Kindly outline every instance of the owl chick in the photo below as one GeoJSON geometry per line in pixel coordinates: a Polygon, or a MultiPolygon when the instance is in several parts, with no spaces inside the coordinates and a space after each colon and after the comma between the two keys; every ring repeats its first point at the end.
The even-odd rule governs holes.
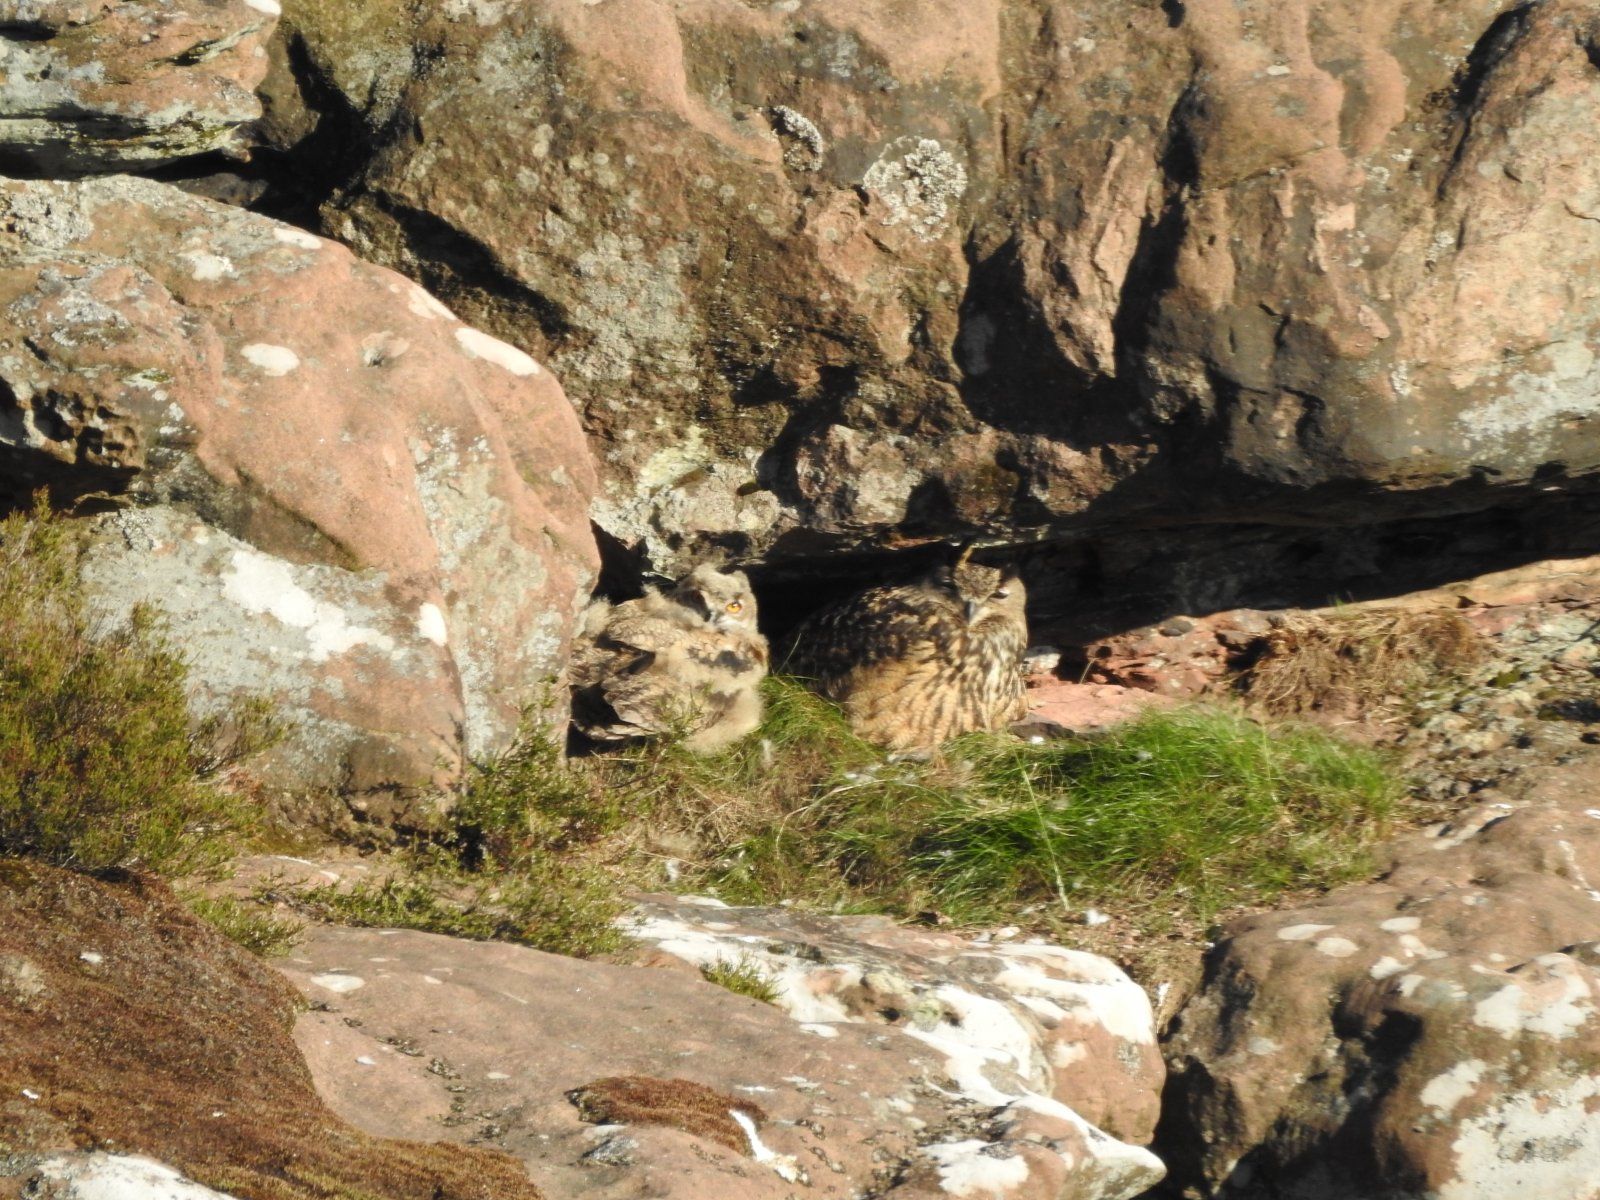
{"type": "Polygon", "coordinates": [[[574,726],[589,740],[604,745],[657,736],[679,727],[687,731],[684,746],[695,753],[716,753],[751,732],[762,720],[762,704],[758,687],[768,667],[768,645],[756,626],[756,603],[744,573],[725,573],[702,564],[665,592],[651,591],[641,598],[618,604],[598,600],[585,611],[570,670],[574,726]]]}
{"type": "Polygon", "coordinates": [[[972,564],[962,559],[907,585],[874,587],[814,615],[799,629],[787,668],[812,680],[818,691],[841,704],[854,730],[863,737],[894,751],[925,750],[966,731],[999,729],[1027,713],[1020,662],[1026,644],[1025,589],[1016,571],[972,564]]]}

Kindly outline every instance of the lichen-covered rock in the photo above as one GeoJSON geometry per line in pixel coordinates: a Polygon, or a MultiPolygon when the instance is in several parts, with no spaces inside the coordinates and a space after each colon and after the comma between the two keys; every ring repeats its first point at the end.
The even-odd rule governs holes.
{"type": "Polygon", "coordinates": [[[74,184],[8,183],[0,186],[0,448],[12,499],[39,485],[83,507],[119,506],[95,519],[83,573],[96,604],[115,617],[143,602],[159,612],[190,661],[197,711],[215,713],[240,696],[266,696],[285,719],[285,739],[255,766],[263,782],[287,788],[336,788],[357,794],[427,783],[510,742],[523,705],[538,702],[563,663],[572,619],[592,580],[595,551],[585,515],[594,473],[574,415],[554,378],[531,358],[461,322],[418,286],[303,231],[130,176],[74,184]]]}
{"type": "Polygon", "coordinates": [[[602,458],[601,525],[668,571],[705,550],[781,561],[965,529],[1082,531],[1126,521],[1260,520],[1273,511],[1310,525],[1487,507],[1531,484],[1563,488],[1600,467],[1595,425],[1600,317],[1595,14],[1582,0],[1439,5],[1423,0],[1206,0],[1161,6],[813,0],[754,6],[733,0],[559,0],[535,6],[476,0],[417,10],[380,0],[289,0],[265,138],[309,170],[329,145],[345,147],[337,173],[308,181],[329,232],[438,289],[487,328],[554,363],[581,409],[602,458]]]}
{"type": "Polygon", "coordinates": [[[238,127],[262,115],[253,90],[268,69],[265,42],[278,21],[279,0],[10,0],[0,7],[0,168],[16,174],[53,175],[136,169],[175,159],[229,148],[238,127]]]}
{"type": "MultiPolygon", "coordinates": [[[[1140,1019],[1131,984],[1031,953],[966,964],[977,975],[1028,974],[1012,994],[1032,998],[1041,1017],[1029,1031],[993,984],[967,983],[954,967],[939,986],[914,982],[902,971],[899,992],[887,985],[891,964],[911,963],[911,954],[877,951],[878,974],[831,992],[820,987],[824,966],[806,978],[795,965],[785,983],[820,985],[807,1010],[776,1007],[713,985],[682,960],[659,956],[670,968],[586,963],[506,944],[464,942],[416,932],[314,928],[283,968],[314,1004],[295,1028],[319,1088],[335,1110],[372,1132],[475,1140],[521,1157],[547,1194],[573,1198],[655,1196],[668,1200],[783,1200],[797,1194],[840,1200],[865,1194],[901,1200],[968,1195],[989,1200],[1124,1200],[1160,1179],[1162,1167],[1150,1152],[1110,1137],[1046,1092],[1029,1090],[1022,1077],[1038,1080],[1050,1038],[1039,1031],[1055,1017],[1084,1031],[1089,1061],[1106,1066],[1110,1040],[1095,1043],[1087,995],[1098,988],[1123,1000],[1130,1024],[1140,1019]],[[872,978],[881,1004],[914,1002],[946,1014],[892,1025],[882,1012],[865,1019],[872,978]],[[706,1104],[714,1096],[738,1098],[723,1121],[706,1104]]],[[[753,926],[723,930],[725,949],[743,948],[765,966],[764,940],[753,926]]],[[[739,917],[739,911],[702,907],[697,930],[675,921],[683,936],[705,940],[720,916],[739,917]]],[[[671,920],[664,906],[651,906],[646,928],[671,920]]],[[[848,938],[814,944],[823,956],[848,938]]],[[[858,941],[856,962],[875,951],[858,941]]]]}
{"type": "Polygon", "coordinates": [[[193,917],[162,883],[147,878],[105,882],[15,859],[0,862],[0,963],[25,964],[38,985],[22,1003],[15,990],[0,988],[0,1190],[13,1180],[35,1181],[27,1195],[56,1200],[227,1200],[313,1200],[331,1195],[381,1195],[391,1200],[541,1200],[519,1164],[489,1150],[377,1139],[344,1123],[318,1098],[289,1031],[297,996],[273,971],[193,917]],[[88,1145],[118,1153],[79,1154],[88,1145]]]}
{"type": "Polygon", "coordinates": [[[825,1026],[845,1021],[887,1025],[949,1051],[976,1092],[994,1097],[995,1084],[984,1082],[990,1064],[997,1064],[1012,1086],[1049,1096],[1118,1138],[1143,1145],[1153,1134],[1165,1070],[1157,1047],[1151,1006],[1144,992],[1113,963],[1095,955],[1042,943],[973,941],[959,936],[901,927],[884,918],[817,918],[779,908],[728,908],[703,899],[652,898],[639,904],[629,925],[631,935],[699,968],[730,967],[756,971],[775,987],[777,1004],[798,1021],[825,1026]]]}
{"type": "Polygon", "coordinates": [[[1208,962],[1205,985],[1180,1014],[1166,1050],[1173,1075],[1159,1140],[1179,1182],[1196,1194],[1221,1197],[1277,1196],[1289,1200],[1356,1200],[1377,1195],[1404,1200],[1495,1200],[1509,1194],[1589,1200],[1600,1191],[1600,888],[1600,808],[1593,807],[1600,761],[1593,757],[1552,769],[1523,797],[1493,796],[1449,824],[1401,843],[1393,868],[1377,882],[1342,889],[1305,908],[1250,917],[1232,926],[1208,962]]]}

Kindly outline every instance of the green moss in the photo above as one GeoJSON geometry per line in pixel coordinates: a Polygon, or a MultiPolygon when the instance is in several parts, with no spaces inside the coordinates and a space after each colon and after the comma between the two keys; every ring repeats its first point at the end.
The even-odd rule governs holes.
{"type": "Polygon", "coordinates": [[[193,730],[187,707],[184,663],[150,614],[138,611],[128,626],[110,631],[95,627],[77,582],[74,555],[65,524],[41,506],[31,513],[15,514],[0,523],[0,724],[0,854],[33,857],[76,869],[140,868],[179,875],[213,866],[226,856],[231,836],[246,820],[240,803],[201,777],[216,764],[209,741],[216,729],[193,730]]]}

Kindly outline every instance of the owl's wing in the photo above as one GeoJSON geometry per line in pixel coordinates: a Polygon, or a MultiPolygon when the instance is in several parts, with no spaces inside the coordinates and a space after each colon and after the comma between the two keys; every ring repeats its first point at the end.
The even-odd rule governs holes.
{"type": "Polygon", "coordinates": [[[859,670],[887,660],[902,661],[924,659],[962,630],[961,614],[948,599],[915,586],[873,588],[819,613],[800,627],[786,669],[826,685],[859,670]]]}
{"type": "Polygon", "coordinates": [[[708,628],[690,632],[681,642],[674,656],[674,668],[689,688],[719,694],[756,685],[767,672],[769,657],[768,646],[764,637],[755,632],[728,632],[708,628]]]}

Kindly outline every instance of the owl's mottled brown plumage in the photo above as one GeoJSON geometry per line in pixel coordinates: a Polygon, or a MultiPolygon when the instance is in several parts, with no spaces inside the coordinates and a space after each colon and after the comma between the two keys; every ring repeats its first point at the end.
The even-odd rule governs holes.
{"type": "Polygon", "coordinates": [[[649,591],[644,597],[619,604],[598,601],[586,611],[570,669],[574,727],[595,744],[617,744],[681,729],[687,732],[685,747],[697,753],[715,753],[746,735],[761,722],[762,706],[758,687],[768,668],[768,646],[756,627],[756,603],[745,574],[699,566],[666,592],[649,591]]]}
{"type": "Polygon", "coordinates": [[[1026,645],[1025,590],[1016,572],[962,562],[936,570],[913,584],[874,587],[825,610],[808,620],[797,633],[787,669],[812,680],[818,691],[841,704],[856,733],[893,751],[930,749],[959,733],[998,729],[1026,714],[1020,661],[1026,645]]]}

